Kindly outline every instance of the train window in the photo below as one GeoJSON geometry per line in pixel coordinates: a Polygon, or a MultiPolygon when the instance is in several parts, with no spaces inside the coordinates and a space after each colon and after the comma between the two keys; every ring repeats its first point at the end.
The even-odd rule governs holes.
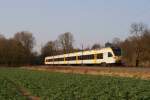
{"type": "Polygon", "coordinates": [[[46,62],[52,62],[54,60],[52,59],[46,59],[46,62]]]}
{"type": "Polygon", "coordinates": [[[111,52],[108,52],[108,57],[112,57],[113,56],[111,52]]]}
{"type": "Polygon", "coordinates": [[[121,49],[119,48],[112,48],[113,52],[114,52],[115,56],[121,56],[121,49]]]}
{"type": "Polygon", "coordinates": [[[58,58],[55,58],[54,61],[58,61],[58,58]]]}
{"type": "Polygon", "coordinates": [[[54,61],[63,61],[65,59],[63,58],[55,58],[54,61]]]}
{"type": "Polygon", "coordinates": [[[81,60],[85,60],[94,59],[94,54],[90,55],[88,55],[78,56],[78,59],[81,60]]]}
{"type": "Polygon", "coordinates": [[[101,54],[97,54],[97,59],[103,59],[103,53],[99,53],[101,54]]]}
{"type": "Polygon", "coordinates": [[[57,58],[56,61],[59,61],[60,59],[61,58],[57,58]]]}
{"type": "Polygon", "coordinates": [[[66,57],[65,60],[68,61],[69,61],[69,57],[66,57]]]}
{"type": "Polygon", "coordinates": [[[64,58],[60,58],[59,61],[64,61],[64,58]]]}
{"type": "Polygon", "coordinates": [[[94,54],[90,55],[89,54],[89,59],[94,59],[94,54]]]}
{"type": "Polygon", "coordinates": [[[72,56],[74,57],[71,57],[71,60],[76,60],[76,56],[72,56]]]}
{"type": "Polygon", "coordinates": [[[81,60],[85,60],[89,58],[88,57],[87,55],[83,55],[82,57],[83,59],[81,60]]]}
{"type": "Polygon", "coordinates": [[[72,56],[74,57],[68,57],[67,56],[66,61],[69,61],[76,60],[76,56],[72,56]]]}
{"type": "Polygon", "coordinates": [[[78,60],[82,60],[83,57],[82,56],[78,56],[78,60]]]}

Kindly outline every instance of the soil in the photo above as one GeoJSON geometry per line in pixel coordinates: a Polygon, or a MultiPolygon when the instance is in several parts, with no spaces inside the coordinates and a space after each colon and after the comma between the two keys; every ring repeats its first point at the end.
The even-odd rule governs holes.
{"type": "Polygon", "coordinates": [[[40,100],[40,98],[36,96],[30,95],[32,94],[28,91],[26,90],[28,89],[26,89],[22,86],[16,83],[12,80],[6,77],[7,80],[15,86],[17,90],[21,93],[22,96],[24,96],[29,100],[40,100]]]}

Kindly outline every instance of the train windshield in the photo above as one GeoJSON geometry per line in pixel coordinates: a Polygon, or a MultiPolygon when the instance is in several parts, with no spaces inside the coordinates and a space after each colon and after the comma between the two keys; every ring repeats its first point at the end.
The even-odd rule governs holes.
{"type": "Polygon", "coordinates": [[[121,56],[121,49],[119,48],[112,48],[113,52],[114,52],[115,56],[121,56]]]}

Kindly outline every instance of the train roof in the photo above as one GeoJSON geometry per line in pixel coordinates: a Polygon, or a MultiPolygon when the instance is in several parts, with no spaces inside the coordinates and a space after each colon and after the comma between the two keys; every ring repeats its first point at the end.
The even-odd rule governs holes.
{"type": "Polygon", "coordinates": [[[108,47],[99,49],[92,50],[88,50],[76,52],[64,54],[51,56],[45,57],[50,59],[51,58],[57,58],[66,56],[70,55],[68,56],[78,55],[82,55],[82,53],[87,54],[93,54],[97,52],[101,52],[108,51],[112,50],[112,47],[108,47]]]}

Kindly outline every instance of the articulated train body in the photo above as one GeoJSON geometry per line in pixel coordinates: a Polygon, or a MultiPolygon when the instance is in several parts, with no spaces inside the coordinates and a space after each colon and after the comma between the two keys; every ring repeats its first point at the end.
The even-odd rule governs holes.
{"type": "Polygon", "coordinates": [[[54,56],[49,56],[45,58],[45,64],[52,65],[73,65],[88,64],[104,64],[102,65],[109,64],[116,64],[121,63],[121,49],[119,48],[115,48],[107,47],[109,48],[104,48],[97,50],[90,50],[77,52],[73,53],[65,54],[54,56]]]}

